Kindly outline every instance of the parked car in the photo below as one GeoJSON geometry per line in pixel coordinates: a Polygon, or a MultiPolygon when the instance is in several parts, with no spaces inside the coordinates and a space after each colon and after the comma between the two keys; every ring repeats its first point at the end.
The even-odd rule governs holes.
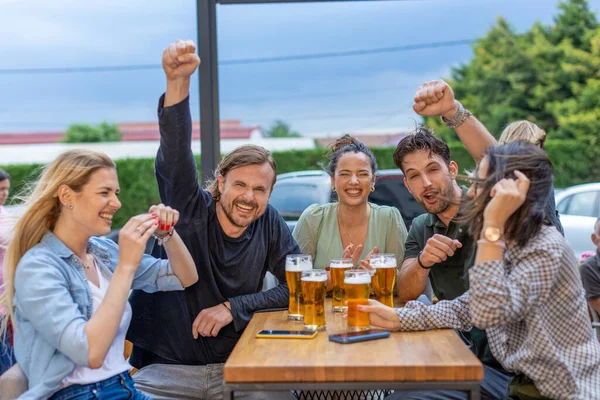
{"type": "MultiPolygon", "coordinates": [[[[270,202],[284,218],[292,231],[302,213],[309,205],[316,203],[322,204],[337,200],[337,194],[331,190],[330,176],[324,171],[314,170],[281,174],[277,176],[277,182],[271,196],[270,202]]],[[[412,222],[413,218],[426,212],[408,191],[404,184],[402,171],[398,169],[378,170],[375,185],[375,191],[369,194],[369,201],[375,204],[393,206],[398,208],[408,230],[412,222]]]]}
{"type": "Polygon", "coordinates": [[[569,187],[555,194],[556,207],[560,215],[560,220],[565,232],[565,236],[572,248],[578,259],[584,251],[594,250],[594,246],[591,240],[595,222],[600,216],[600,183],[592,183],[569,187]]]}

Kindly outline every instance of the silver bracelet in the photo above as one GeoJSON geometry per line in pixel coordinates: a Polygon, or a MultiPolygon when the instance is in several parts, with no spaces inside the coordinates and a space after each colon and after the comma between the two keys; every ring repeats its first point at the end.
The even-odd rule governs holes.
{"type": "Polygon", "coordinates": [[[162,236],[155,233],[153,233],[153,235],[156,239],[156,243],[160,246],[163,246],[172,236],[174,232],[174,228],[172,227],[169,231],[169,232],[163,235],[162,236]]]}
{"type": "Polygon", "coordinates": [[[467,109],[459,101],[459,108],[457,114],[450,120],[445,119],[447,118],[441,117],[444,124],[451,129],[455,129],[461,126],[472,113],[467,109]]]}

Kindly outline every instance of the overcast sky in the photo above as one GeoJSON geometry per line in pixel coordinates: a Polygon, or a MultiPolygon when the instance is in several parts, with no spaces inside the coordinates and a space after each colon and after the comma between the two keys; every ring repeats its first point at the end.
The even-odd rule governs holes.
{"type": "MultiPolygon", "coordinates": [[[[162,51],[174,39],[196,39],[195,0],[105,0],[101,1],[61,0],[0,0],[0,131],[58,130],[76,122],[91,123],[156,121],[156,102],[164,89],[164,78],[161,69],[109,72],[23,75],[2,73],[7,69],[159,64],[162,51]]],[[[304,134],[393,129],[410,126],[416,117],[410,107],[413,94],[421,82],[448,76],[451,68],[469,60],[473,53],[469,45],[321,59],[219,66],[221,119],[241,119],[244,124],[259,124],[267,128],[275,119],[282,119],[304,134]]],[[[359,50],[460,40],[473,40],[485,34],[499,16],[503,16],[519,31],[527,30],[536,20],[549,24],[557,13],[556,0],[410,0],[257,5],[218,5],[218,52],[220,61],[240,59],[359,50]]],[[[198,118],[197,79],[191,97],[194,119],[198,118]]],[[[600,0],[589,0],[593,11],[600,9],[600,0]]]]}

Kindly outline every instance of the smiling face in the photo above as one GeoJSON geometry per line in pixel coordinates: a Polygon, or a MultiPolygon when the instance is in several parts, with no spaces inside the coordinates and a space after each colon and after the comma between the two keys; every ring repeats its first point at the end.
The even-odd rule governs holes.
{"type": "Polygon", "coordinates": [[[80,192],[75,192],[65,185],[59,189],[59,196],[63,204],[70,207],[62,212],[60,218],[71,218],[70,224],[82,234],[93,236],[105,235],[110,233],[114,214],[121,206],[118,196],[120,189],[116,170],[112,168],[101,168],[90,175],[90,179],[82,188],[80,192]]]}
{"type": "Polygon", "coordinates": [[[0,182],[0,206],[4,205],[8,197],[10,188],[10,179],[5,179],[1,181],[0,182]]]}
{"type": "Polygon", "coordinates": [[[225,177],[218,176],[218,185],[221,196],[217,205],[217,214],[220,224],[227,235],[232,236],[239,234],[249,225],[265,213],[272,190],[275,173],[269,163],[248,165],[230,170],[225,177]]]}
{"type": "Polygon", "coordinates": [[[441,157],[428,151],[423,150],[411,153],[406,155],[403,160],[402,165],[405,176],[404,180],[407,188],[428,213],[435,214],[440,214],[447,210],[452,203],[454,195],[454,180],[457,174],[458,168],[457,164],[453,161],[449,162],[449,167],[441,157]]]}
{"type": "Polygon", "coordinates": [[[351,206],[366,204],[369,194],[374,183],[374,177],[369,157],[365,154],[361,152],[356,153],[352,152],[348,152],[340,157],[337,164],[334,177],[331,178],[332,187],[334,187],[338,195],[338,199],[340,204],[351,206]]]}

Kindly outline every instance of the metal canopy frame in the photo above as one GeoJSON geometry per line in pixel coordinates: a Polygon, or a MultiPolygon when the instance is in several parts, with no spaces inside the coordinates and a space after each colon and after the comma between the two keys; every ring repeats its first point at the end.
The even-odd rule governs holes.
{"type": "Polygon", "coordinates": [[[197,43],[201,60],[199,76],[200,108],[201,170],[201,178],[203,183],[211,179],[220,159],[220,127],[218,73],[217,32],[216,5],[251,4],[257,4],[327,2],[383,1],[399,1],[397,0],[197,0],[197,20],[198,30],[197,43]]]}

